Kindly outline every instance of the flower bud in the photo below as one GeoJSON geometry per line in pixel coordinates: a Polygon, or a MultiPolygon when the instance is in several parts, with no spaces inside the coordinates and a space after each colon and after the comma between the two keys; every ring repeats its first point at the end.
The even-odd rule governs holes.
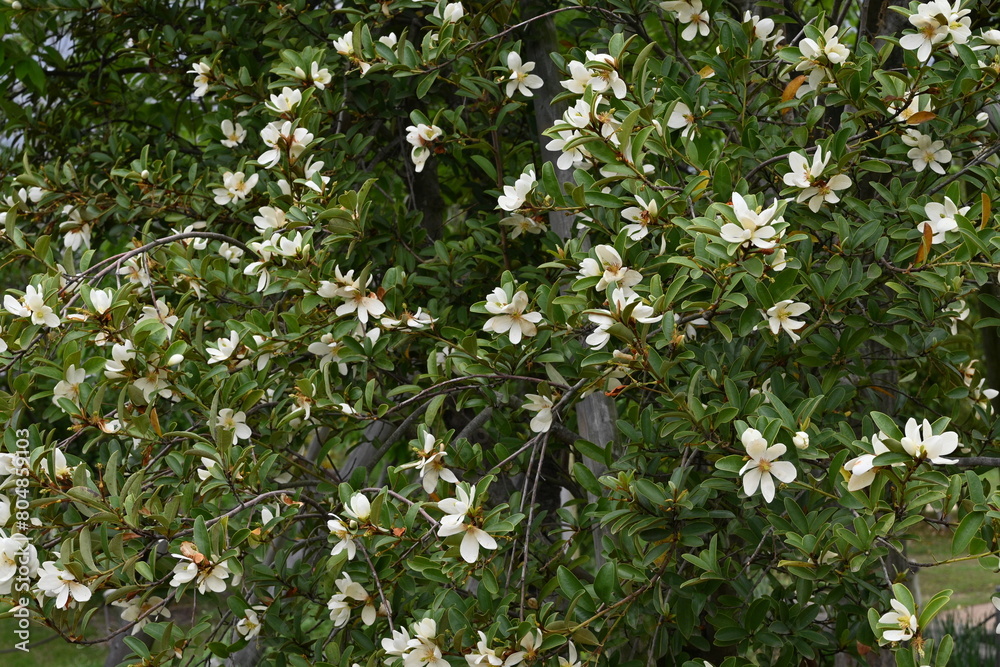
{"type": "Polygon", "coordinates": [[[796,448],[800,450],[804,450],[808,448],[810,442],[808,433],[803,431],[799,431],[794,435],[793,439],[793,443],[796,448]]]}

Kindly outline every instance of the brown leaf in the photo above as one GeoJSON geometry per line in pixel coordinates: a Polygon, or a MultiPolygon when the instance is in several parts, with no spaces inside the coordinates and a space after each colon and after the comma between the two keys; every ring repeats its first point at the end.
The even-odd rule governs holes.
{"type": "MultiPolygon", "coordinates": [[[[799,75],[790,81],[786,86],[782,94],[782,101],[787,102],[793,99],[799,89],[806,80],[806,75],[799,75]]],[[[781,110],[784,115],[793,111],[789,108],[781,110]]]]}
{"type": "Polygon", "coordinates": [[[905,122],[909,125],[916,125],[938,118],[935,113],[927,111],[918,111],[910,116],[905,122]]]}
{"type": "Polygon", "coordinates": [[[981,223],[980,230],[985,229],[986,226],[992,214],[991,207],[991,201],[988,195],[985,192],[981,193],[982,209],[981,223]]]}
{"type": "Polygon", "coordinates": [[[925,224],[923,230],[923,234],[920,246],[916,254],[915,263],[919,265],[923,263],[929,254],[931,248],[933,236],[933,230],[930,224],[925,224]]]}

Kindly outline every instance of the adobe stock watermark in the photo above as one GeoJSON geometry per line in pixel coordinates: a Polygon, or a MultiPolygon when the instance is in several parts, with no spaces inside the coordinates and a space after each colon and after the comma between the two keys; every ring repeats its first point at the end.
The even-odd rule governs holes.
{"type": "Polygon", "coordinates": [[[29,502],[29,473],[30,433],[28,429],[19,429],[15,431],[16,437],[16,450],[12,457],[11,466],[16,477],[14,494],[15,498],[15,511],[14,515],[16,528],[21,538],[15,557],[17,568],[13,581],[12,593],[18,595],[17,604],[13,609],[13,615],[17,622],[14,631],[17,641],[13,644],[17,650],[28,652],[30,648],[30,614],[28,606],[30,602],[30,570],[31,552],[29,548],[30,543],[25,534],[30,525],[29,502]]]}

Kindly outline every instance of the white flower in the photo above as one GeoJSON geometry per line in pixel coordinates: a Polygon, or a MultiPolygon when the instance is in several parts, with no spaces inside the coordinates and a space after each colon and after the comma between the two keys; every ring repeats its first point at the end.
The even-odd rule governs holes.
{"type": "Polygon", "coordinates": [[[346,550],[348,560],[353,560],[356,555],[357,548],[354,542],[354,537],[349,528],[338,517],[327,521],[328,528],[331,534],[339,540],[334,546],[331,552],[334,556],[346,550]]]}
{"type": "Polygon", "coordinates": [[[68,249],[74,252],[82,247],[87,248],[91,247],[92,227],[90,222],[83,220],[80,209],[70,206],[63,207],[63,214],[67,215],[69,219],[60,223],[60,231],[64,231],[64,246],[68,249]]]}
{"type": "Polygon", "coordinates": [[[257,612],[262,612],[266,611],[267,607],[260,605],[256,605],[245,610],[244,615],[237,623],[236,628],[237,632],[246,640],[251,640],[259,634],[262,628],[262,622],[257,612]]]}
{"type": "Polygon", "coordinates": [[[568,659],[558,655],[558,667],[581,667],[581,664],[578,660],[578,654],[573,641],[568,641],[568,659]]]}
{"type": "Polygon", "coordinates": [[[243,440],[249,440],[252,435],[252,430],[246,423],[246,414],[242,411],[236,412],[232,409],[228,408],[219,409],[217,423],[218,427],[228,431],[232,431],[236,441],[243,440]]]}
{"type": "MultiPolygon", "coordinates": [[[[230,578],[231,574],[227,560],[215,564],[216,558],[208,559],[202,554],[190,543],[184,542],[181,547],[182,554],[170,554],[180,561],[174,566],[172,579],[168,584],[173,587],[179,587],[192,581],[196,581],[198,592],[203,594],[207,591],[221,593],[225,591],[227,586],[226,579],[230,578]]],[[[234,577],[232,583],[237,584],[238,577],[234,577]]]]}
{"type": "Polygon", "coordinates": [[[945,242],[946,232],[958,229],[958,224],[955,219],[957,215],[965,215],[971,207],[967,206],[959,209],[950,198],[946,196],[943,203],[931,202],[925,206],[925,213],[929,218],[918,224],[918,229],[922,234],[928,225],[932,232],[932,244],[945,242]]]}
{"type": "Polygon", "coordinates": [[[742,442],[751,460],[742,467],[739,474],[743,476],[743,486],[746,494],[751,497],[759,488],[766,502],[770,502],[774,499],[775,489],[774,477],[787,484],[795,479],[797,472],[792,463],[776,460],[786,452],[785,445],[778,443],[769,447],[767,442],[758,430],[749,428],[741,436],[742,442]]]}
{"type": "Polygon", "coordinates": [[[86,371],[81,368],[77,369],[75,365],[70,365],[65,372],[65,379],[58,382],[54,388],[52,400],[54,404],[59,405],[59,399],[65,399],[77,405],[79,398],[79,388],[86,376],[86,371]]]}
{"type": "Polygon", "coordinates": [[[324,68],[321,69],[318,62],[312,61],[310,67],[310,71],[308,75],[301,67],[297,66],[294,71],[294,75],[307,83],[311,82],[317,89],[322,90],[332,82],[332,77],[328,69],[324,68]]]}
{"type": "Polygon", "coordinates": [[[436,6],[432,16],[442,19],[442,24],[454,23],[460,20],[464,15],[464,8],[460,1],[444,4],[443,12],[440,4],[436,6]]]}
{"type": "Polygon", "coordinates": [[[247,133],[240,123],[234,123],[228,119],[224,119],[221,124],[221,130],[225,137],[221,142],[224,147],[233,148],[242,143],[245,139],[247,133]]]}
{"type": "Polygon", "coordinates": [[[824,202],[833,203],[840,202],[840,197],[834,191],[845,189],[853,183],[848,176],[841,174],[835,175],[828,179],[823,179],[822,174],[832,156],[829,152],[824,156],[822,147],[818,146],[811,165],[803,155],[797,152],[789,153],[789,164],[792,170],[783,176],[786,185],[803,189],[797,196],[797,202],[809,201],[809,208],[814,212],[818,212],[824,202]]]}
{"type": "Polygon", "coordinates": [[[135,360],[135,353],[133,344],[129,339],[120,344],[114,344],[112,347],[112,359],[105,362],[105,374],[108,379],[119,379],[123,377],[125,372],[124,362],[135,360]]]}
{"type": "Polygon", "coordinates": [[[952,158],[951,152],[944,148],[944,141],[934,141],[930,135],[923,134],[916,130],[910,129],[902,138],[903,143],[912,147],[907,153],[907,157],[912,160],[913,167],[917,172],[921,172],[929,166],[931,170],[939,174],[946,174],[942,163],[950,162],[952,158]]]}
{"type": "Polygon", "coordinates": [[[506,93],[508,97],[513,97],[514,92],[518,90],[522,94],[528,97],[532,96],[531,89],[536,89],[541,87],[545,84],[539,76],[530,73],[535,67],[535,62],[526,62],[522,63],[521,57],[518,53],[511,51],[507,57],[507,65],[511,72],[506,87],[506,93]]]}
{"type": "Polygon", "coordinates": [[[518,210],[524,204],[525,200],[536,184],[535,173],[533,168],[529,168],[518,177],[513,186],[504,186],[504,194],[498,198],[498,207],[506,211],[513,212],[518,210]]]}
{"type": "MultiPolygon", "coordinates": [[[[53,453],[54,465],[55,472],[54,477],[57,480],[65,480],[71,478],[76,467],[68,465],[66,458],[62,450],[56,448],[53,453]]],[[[46,457],[41,460],[41,467],[43,472],[49,476],[48,458],[46,457]]]]}
{"type": "Polygon", "coordinates": [[[75,576],[67,570],[60,570],[55,562],[49,561],[43,563],[38,573],[39,578],[36,584],[38,590],[47,596],[56,598],[56,607],[62,609],[68,608],[70,602],[86,602],[92,597],[92,591],[84,584],[77,581],[75,576]]]}
{"type": "Polygon", "coordinates": [[[290,162],[294,163],[301,155],[314,138],[313,134],[303,127],[292,128],[291,121],[271,122],[260,131],[263,142],[271,149],[261,154],[257,161],[264,167],[270,169],[279,163],[282,155],[288,154],[290,162]]]}
{"type": "Polygon", "coordinates": [[[202,62],[192,63],[192,68],[186,73],[192,73],[196,74],[194,82],[195,90],[193,94],[195,98],[203,97],[206,93],[210,84],[209,76],[211,73],[211,66],[202,62]]]}
{"type": "Polygon", "coordinates": [[[438,537],[446,537],[464,533],[460,547],[461,557],[468,563],[475,563],[478,559],[480,547],[490,550],[496,549],[498,545],[495,539],[482,529],[470,523],[456,522],[447,522],[443,519],[439,528],[438,537]]]}
{"type": "Polygon", "coordinates": [[[648,235],[648,225],[658,217],[658,206],[656,200],[651,198],[648,202],[638,196],[635,197],[638,206],[627,207],[621,211],[622,217],[631,223],[626,225],[622,228],[631,240],[638,241],[644,238],[648,235]]]}
{"type": "Polygon", "coordinates": [[[17,533],[7,536],[0,528],[0,595],[10,595],[20,567],[22,576],[28,578],[36,576],[39,568],[39,562],[36,548],[25,535],[17,533]]]}
{"type": "MultiPolygon", "coordinates": [[[[919,61],[926,62],[930,56],[935,45],[949,36],[949,23],[941,23],[938,19],[940,9],[935,2],[919,4],[917,12],[909,16],[909,22],[918,29],[918,33],[906,34],[900,40],[900,45],[903,49],[917,51],[917,57],[919,61]]],[[[944,18],[948,17],[949,11],[945,9],[944,18]]]]}
{"type": "Polygon", "coordinates": [[[773,19],[767,18],[762,19],[748,10],[744,14],[743,20],[745,24],[750,22],[755,38],[765,42],[773,42],[776,44],[783,39],[782,31],[774,32],[775,24],[773,19]]]}
{"type": "Polygon", "coordinates": [[[523,657],[523,653],[515,653],[508,657],[506,661],[497,655],[496,651],[488,646],[487,638],[484,632],[478,630],[478,634],[480,639],[476,647],[476,651],[465,656],[469,667],[512,667],[520,663],[523,657]]]}
{"type": "Polygon", "coordinates": [[[157,321],[162,324],[166,332],[168,338],[172,336],[173,327],[178,321],[177,315],[169,315],[169,307],[164,301],[157,299],[154,306],[143,306],[142,315],[136,321],[137,325],[147,321],[157,321]]]}
{"type": "Polygon", "coordinates": [[[350,615],[350,605],[345,601],[349,598],[359,601],[365,602],[362,612],[362,620],[368,626],[375,622],[377,614],[373,599],[359,583],[353,581],[349,575],[345,573],[341,579],[336,580],[335,584],[341,593],[333,595],[327,606],[331,610],[330,617],[334,622],[335,626],[340,627],[348,622],[350,615]]]}
{"type": "Polygon", "coordinates": [[[624,266],[622,258],[613,246],[601,244],[595,247],[595,252],[601,265],[600,279],[595,288],[599,291],[605,290],[609,285],[613,285],[617,288],[625,288],[627,293],[632,286],[637,284],[642,280],[642,276],[639,272],[624,266]]]}
{"type": "Polygon", "coordinates": [[[744,247],[754,246],[764,249],[772,249],[776,244],[773,240],[777,233],[771,222],[783,222],[781,218],[774,219],[778,204],[776,200],[769,208],[758,213],[749,208],[744,197],[737,192],[732,192],[732,208],[740,225],[729,223],[724,224],[720,231],[721,238],[730,243],[737,243],[744,247]]]}
{"type": "Polygon", "coordinates": [[[903,603],[896,599],[891,599],[892,611],[886,613],[879,618],[879,624],[885,624],[899,627],[896,629],[883,631],[882,637],[885,641],[896,642],[911,640],[918,628],[918,620],[916,614],[908,609],[903,603]]]}
{"type": "Polygon", "coordinates": [[[905,436],[899,441],[905,451],[916,459],[927,460],[936,465],[957,463],[956,459],[948,459],[942,458],[955,451],[959,445],[958,434],[950,430],[936,436],[929,421],[924,419],[922,423],[922,429],[915,419],[909,418],[904,429],[905,436]]]}
{"type": "Polygon", "coordinates": [[[366,325],[370,317],[378,317],[385,313],[386,308],[384,304],[377,296],[374,292],[355,291],[352,295],[346,298],[345,302],[338,306],[335,312],[337,316],[341,316],[354,313],[362,325],[366,325]]]}
{"type": "Polygon", "coordinates": [[[778,335],[782,328],[795,342],[801,338],[796,332],[805,326],[805,322],[792,319],[806,312],[811,308],[807,303],[795,302],[789,299],[778,302],[763,315],[768,321],[768,325],[773,334],[778,335]]]}
{"type": "Polygon", "coordinates": [[[7,311],[16,316],[23,317],[29,317],[32,323],[36,325],[43,325],[50,328],[58,327],[61,323],[59,316],[54,313],[53,309],[45,304],[44,295],[40,287],[29,285],[25,287],[25,295],[19,300],[9,294],[4,296],[4,306],[7,311]]]}
{"type": "Polygon", "coordinates": [[[232,264],[238,264],[244,253],[242,249],[236,246],[233,246],[226,242],[221,242],[218,252],[220,256],[232,264]]]}
{"type": "Polygon", "coordinates": [[[378,38],[378,41],[391,49],[395,48],[398,42],[398,39],[395,32],[390,32],[389,35],[385,35],[378,38]]]}
{"type": "Polygon", "coordinates": [[[208,363],[216,363],[228,360],[239,347],[239,335],[234,331],[230,331],[229,336],[217,339],[214,347],[210,345],[206,345],[206,351],[208,355],[208,363]]]}
{"type": "Polygon", "coordinates": [[[344,508],[345,512],[354,519],[362,523],[367,523],[370,518],[371,507],[368,498],[360,493],[356,493],[350,498],[348,503],[344,508]]]}
{"type": "Polygon", "coordinates": [[[802,450],[808,449],[810,442],[810,438],[808,433],[803,431],[797,431],[793,437],[793,444],[797,449],[802,450]]]}
{"type": "Polygon", "coordinates": [[[683,128],[681,135],[683,139],[691,139],[696,128],[696,119],[690,108],[682,100],[675,103],[667,122],[667,126],[672,129],[679,129],[683,128]]]}
{"type": "Polygon", "coordinates": [[[476,491],[474,484],[467,489],[462,485],[456,487],[456,497],[443,499],[438,502],[438,508],[447,515],[441,521],[455,524],[465,521],[466,515],[472,507],[475,499],[476,491]]]}
{"type": "Polygon", "coordinates": [[[427,160],[431,154],[431,148],[436,140],[443,135],[443,130],[439,127],[435,125],[428,125],[421,122],[416,125],[411,125],[406,128],[407,133],[406,138],[407,142],[411,144],[411,159],[414,163],[416,172],[421,172],[427,160]]]}
{"type": "Polygon", "coordinates": [[[215,203],[219,205],[225,205],[235,201],[245,199],[256,184],[258,180],[258,175],[254,174],[246,179],[243,172],[230,172],[226,171],[223,176],[223,187],[213,189],[214,199],[215,203]]]}
{"type": "Polygon", "coordinates": [[[524,337],[534,336],[537,332],[537,324],[542,321],[542,314],[538,312],[524,312],[528,305],[528,297],[524,291],[517,291],[509,302],[506,292],[501,288],[497,288],[487,297],[486,310],[493,315],[483,326],[484,331],[499,334],[508,333],[510,341],[513,345],[518,345],[524,337]]]}
{"type": "Polygon", "coordinates": [[[457,484],[458,480],[454,473],[444,466],[444,459],[447,454],[444,441],[438,442],[431,432],[423,432],[423,450],[418,452],[419,460],[399,467],[400,469],[415,468],[419,471],[425,493],[432,494],[436,489],[439,478],[451,484],[457,484]]]}
{"type": "Polygon", "coordinates": [[[290,114],[302,100],[302,95],[301,90],[284,87],[279,95],[270,95],[270,103],[265,105],[268,109],[280,115],[290,114]]]}
{"type": "Polygon", "coordinates": [[[261,234],[267,234],[285,227],[286,223],[286,217],[285,213],[282,209],[267,206],[259,209],[260,215],[253,218],[255,226],[261,234]]]}
{"type": "Polygon", "coordinates": [[[709,24],[710,17],[707,11],[703,11],[702,0],[673,0],[659,3],[662,9],[674,12],[679,23],[688,25],[680,36],[686,41],[692,41],[697,35],[706,36],[710,33],[709,24]]]}
{"type": "Polygon", "coordinates": [[[140,266],[138,258],[131,258],[122,263],[117,272],[118,275],[126,276],[130,283],[137,284],[143,287],[148,287],[150,284],[150,277],[145,268],[140,266]]]}
{"type": "Polygon", "coordinates": [[[347,374],[348,366],[340,361],[340,353],[343,349],[343,344],[335,338],[332,333],[326,333],[321,336],[320,340],[310,344],[307,349],[311,353],[321,357],[320,362],[321,369],[331,362],[336,362],[341,375],[347,374]]]}
{"type": "Polygon", "coordinates": [[[114,601],[112,605],[122,608],[120,615],[121,619],[127,623],[135,623],[130,633],[134,635],[141,631],[143,627],[155,617],[160,616],[167,618],[171,617],[171,612],[166,606],[162,606],[164,599],[158,596],[151,596],[143,600],[136,596],[130,600],[122,599],[114,601]]]}
{"type": "Polygon", "coordinates": [[[873,465],[876,457],[890,451],[882,442],[878,435],[872,435],[871,440],[874,453],[861,455],[850,460],[844,464],[844,469],[851,474],[847,487],[849,491],[858,491],[871,485],[875,478],[878,469],[873,465]]]}
{"type": "Polygon", "coordinates": [[[549,397],[528,393],[524,396],[529,400],[521,408],[538,413],[531,420],[529,425],[532,431],[536,433],[541,433],[549,431],[551,427],[553,418],[552,410],[554,406],[553,402],[549,397]]]}
{"type": "Polygon", "coordinates": [[[550,140],[545,146],[547,150],[561,152],[557,160],[557,167],[562,170],[585,168],[587,155],[581,145],[568,147],[573,141],[582,136],[578,130],[561,130],[556,132],[556,137],[550,140]]]}
{"type": "Polygon", "coordinates": [[[95,314],[102,315],[109,310],[113,302],[115,293],[112,289],[101,290],[95,289],[90,291],[88,298],[95,314]]]}

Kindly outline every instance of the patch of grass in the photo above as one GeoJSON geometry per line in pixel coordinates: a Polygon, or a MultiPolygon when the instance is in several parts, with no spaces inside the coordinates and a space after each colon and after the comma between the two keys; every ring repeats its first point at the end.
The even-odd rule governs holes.
{"type": "MultiPolygon", "coordinates": [[[[954,608],[989,603],[1000,581],[1000,573],[990,571],[983,568],[976,559],[932,567],[922,568],[919,574],[920,586],[923,599],[927,600],[939,591],[950,588],[955,591],[947,608],[954,608]]],[[[918,527],[913,532],[919,537],[908,544],[908,557],[912,560],[923,563],[938,562],[951,558],[951,535],[949,531],[925,524],[918,527]]]]}
{"type": "MultiPolygon", "coordinates": [[[[29,652],[15,650],[0,655],[0,663],[5,667],[103,667],[107,650],[98,646],[77,646],[66,642],[60,637],[31,648],[29,652]]],[[[20,641],[14,633],[17,627],[17,622],[14,618],[0,619],[0,649],[13,649],[16,642],[20,641]]],[[[32,624],[30,643],[35,643],[49,638],[54,634],[50,629],[32,624]]]]}

